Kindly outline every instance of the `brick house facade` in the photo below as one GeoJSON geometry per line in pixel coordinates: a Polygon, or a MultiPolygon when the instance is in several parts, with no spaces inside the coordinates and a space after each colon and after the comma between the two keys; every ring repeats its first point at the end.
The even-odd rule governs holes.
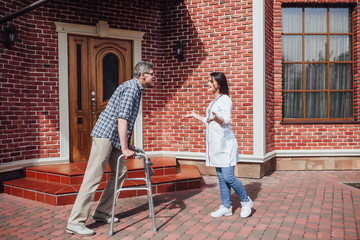
{"type": "MultiPolygon", "coordinates": [[[[67,36],[71,34],[104,38],[123,38],[132,41],[134,50],[133,64],[140,60],[154,62],[157,78],[155,87],[144,92],[141,111],[135,130],[135,144],[145,149],[149,155],[170,155],[185,163],[197,165],[203,174],[212,174],[214,170],[204,167],[205,151],[205,129],[203,125],[182,117],[191,109],[203,114],[212,97],[206,93],[206,84],[210,72],[223,71],[228,77],[233,105],[232,127],[238,140],[241,162],[237,170],[237,176],[261,177],[271,170],[323,170],[360,169],[360,133],[359,126],[360,110],[359,47],[359,31],[360,7],[356,0],[290,1],[281,0],[227,1],[182,1],[178,0],[134,1],[64,1],[52,0],[29,12],[1,24],[1,39],[5,38],[5,29],[12,23],[18,31],[17,40],[11,48],[0,47],[0,172],[7,172],[31,165],[70,162],[70,141],[69,132],[67,36]],[[281,14],[283,6],[295,2],[304,6],[343,6],[351,8],[353,28],[353,91],[353,122],[308,122],[284,123],[282,113],[282,45],[281,14]],[[177,41],[184,43],[184,61],[179,61],[174,50],[177,41]]],[[[27,6],[24,1],[10,0],[1,3],[0,15],[7,16],[27,6]]]]}

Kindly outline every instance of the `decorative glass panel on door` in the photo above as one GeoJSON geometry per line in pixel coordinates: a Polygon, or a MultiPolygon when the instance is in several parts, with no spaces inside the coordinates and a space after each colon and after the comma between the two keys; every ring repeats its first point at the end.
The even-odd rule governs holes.
{"type": "Polygon", "coordinates": [[[117,87],[118,87],[119,83],[119,60],[116,55],[112,54],[107,54],[103,59],[103,99],[104,101],[110,99],[110,98],[117,87]]]}
{"type": "Polygon", "coordinates": [[[76,67],[77,85],[77,108],[78,110],[82,110],[83,109],[82,104],[82,74],[81,76],[82,70],[81,51],[81,44],[76,44],[76,67]]]}

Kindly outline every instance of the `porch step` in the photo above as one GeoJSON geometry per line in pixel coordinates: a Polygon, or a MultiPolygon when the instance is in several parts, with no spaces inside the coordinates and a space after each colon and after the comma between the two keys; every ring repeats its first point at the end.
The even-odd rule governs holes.
{"type": "MultiPolygon", "coordinates": [[[[53,205],[62,205],[73,204],[76,198],[77,192],[79,191],[86,168],[87,162],[73,162],[75,163],[36,166],[26,168],[26,178],[12,180],[4,182],[4,193],[53,205]]],[[[201,175],[196,166],[184,165],[178,165],[175,158],[169,157],[151,157],[155,174],[151,176],[152,188],[153,194],[192,189],[201,187],[201,175]]],[[[145,176],[143,168],[143,159],[135,159],[127,162],[128,172],[128,178],[141,177],[145,176]]],[[[108,179],[110,175],[110,168],[107,166],[102,180],[95,195],[95,201],[99,199],[108,179]]],[[[143,190],[137,190],[135,191],[124,191],[120,193],[119,198],[138,196],[148,194],[143,190]]],[[[126,187],[143,186],[145,181],[134,181],[126,180],[123,186],[126,187]]]]}
{"type": "MultiPolygon", "coordinates": [[[[56,183],[69,184],[71,185],[76,184],[81,184],[83,179],[87,164],[87,162],[74,162],[69,164],[61,164],[47,165],[35,166],[26,168],[26,178],[32,178],[38,180],[42,180],[56,183]]],[[[152,157],[151,159],[154,163],[152,166],[155,172],[154,176],[170,174],[176,174],[176,165],[177,167],[176,159],[171,157],[152,157]]],[[[134,159],[127,162],[128,172],[128,178],[141,177],[145,177],[143,159],[134,159]]],[[[107,181],[110,176],[110,169],[107,164],[102,181],[107,181]]]]}

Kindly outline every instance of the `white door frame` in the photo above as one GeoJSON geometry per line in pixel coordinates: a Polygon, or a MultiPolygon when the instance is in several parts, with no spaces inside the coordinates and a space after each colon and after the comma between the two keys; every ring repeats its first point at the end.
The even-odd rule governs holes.
{"type": "MultiPolygon", "coordinates": [[[[99,21],[96,26],[73,24],[57,22],[55,23],[58,34],[59,70],[59,96],[60,130],[60,157],[63,161],[65,160],[70,161],[70,142],[69,119],[69,109],[68,86],[68,34],[73,34],[87,36],[103,37],[107,38],[127,40],[133,41],[133,63],[134,65],[142,59],[141,49],[144,32],[133,31],[110,28],[107,22],[99,21]]],[[[134,128],[134,145],[141,148],[143,147],[142,110],[142,104],[141,104],[138,116],[134,128]]]]}

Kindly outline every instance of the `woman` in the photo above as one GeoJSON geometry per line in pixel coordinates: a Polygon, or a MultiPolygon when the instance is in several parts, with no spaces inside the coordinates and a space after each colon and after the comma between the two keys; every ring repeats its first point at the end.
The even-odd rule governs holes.
{"type": "Polygon", "coordinates": [[[221,198],[222,204],[219,209],[211,213],[212,217],[232,216],[231,195],[231,188],[233,188],[240,198],[242,207],[240,215],[243,218],[248,217],[251,213],[253,202],[247,194],[241,181],[234,176],[234,167],[239,160],[238,147],[237,141],[230,125],[232,110],[232,102],[229,96],[229,91],[226,76],[221,72],[215,72],[210,74],[210,78],[208,82],[208,91],[214,95],[214,99],[210,104],[206,112],[206,117],[202,117],[194,112],[189,113],[186,117],[193,117],[202,122],[206,125],[206,166],[212,166],[216,168],[219,181],[221,198]]]}

